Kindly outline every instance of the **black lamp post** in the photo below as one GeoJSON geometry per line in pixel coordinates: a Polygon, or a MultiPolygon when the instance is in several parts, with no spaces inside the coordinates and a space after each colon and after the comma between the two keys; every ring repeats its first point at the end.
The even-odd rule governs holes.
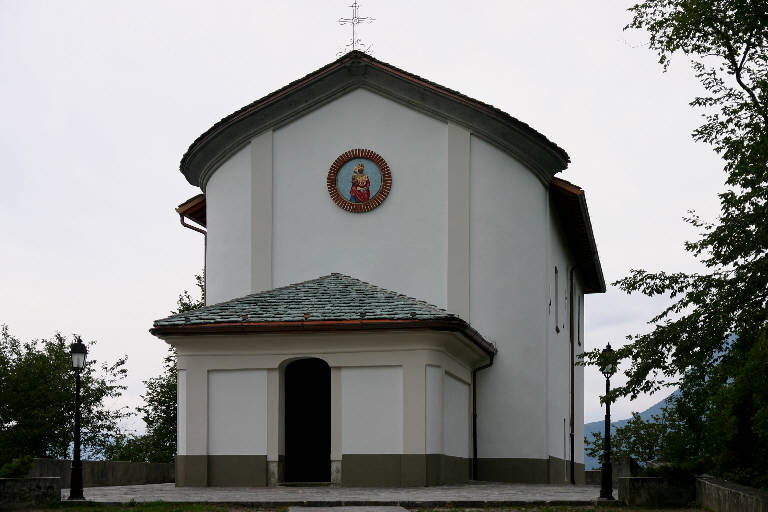
{"type": "Polygon", "coordinates": [[[601,488],[599,498],[603,500],[614,500],[612,493],[612,466],[611,462],[610,419],[610,401],[609,397],[610,385],[610,378],[615,370],[615,365],[613,361],[613,354],[614,352],[609,343],[606,348],[602,350],[601,357],[602,361],[601,368],[601,372],[604,376],[606,380],[606,399],[605,404],[606,408],[605,421],[604,451],[601,475],[601,488]]]}
{"type": "Polygon", "coordinates": [[[76,377],[75,421],[73,459],[71,469],[71,479],[69,500],[84,500],[83,491],[82,466],[80,452],[80,431],[81,415],[80,392],[81,383],[80,380],[80,375],[85,365],[87,353],[87,349],[79,336],[75,336],[76,343],[71,344],[70,351],[73,367],[76,377]]]}

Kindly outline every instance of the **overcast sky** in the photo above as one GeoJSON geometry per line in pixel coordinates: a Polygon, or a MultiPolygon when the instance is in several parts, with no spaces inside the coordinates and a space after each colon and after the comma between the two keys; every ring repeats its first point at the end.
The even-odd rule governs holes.
{"type": "MultiPolygon", "coordinates": [[[[280,1],[74,1],[0,0],[0,284],[0,322],[22,339],[49,337],[58,331],[98,341],[91,355],[102,361],[128,354],[128,389],[121,403],[136,406],[144,389],[142,381],[159,373],[167,346],[147,332],[154,320],[168,315],[182,289],[194,289],[193,275],[202,271],[203,237],[181,226],[173,207],[199,192],[178,173],[179,159],[194,139],[222,117],[337,58],[350,33],[335,20],[350,15],[349,0],[280,1]]],[[[699,267],[683,250],[683,242],[696,234],[680,220],[689,208],[714,219],[723,178],[721,161],[708,146],[692,142],[690,135],[701,119],[687,104],[701,90],[682,56],[663,74],[642,33],[621,31],[629,19],[624,1],[362,1],[360,15],[377,18],[360,30],[374,57],[498,107],[532,126],[569,152],[572,163],[560,176],[585,188],[606,282],[613,282],[633,268],[691,270],[699,267]]],[[[648,329],[645,323],[665,302],[625,295],[610,286],[607,294],[586,297],[586,348],[622,343],[626,335],[648,329]]],[[[605,382],[595,369],[586,370],[585,421],[603,418],[598,399],[605,382]]],[[[615,403],[613,411],[618,419],[658,401],[660,395],[615,403]]]]}

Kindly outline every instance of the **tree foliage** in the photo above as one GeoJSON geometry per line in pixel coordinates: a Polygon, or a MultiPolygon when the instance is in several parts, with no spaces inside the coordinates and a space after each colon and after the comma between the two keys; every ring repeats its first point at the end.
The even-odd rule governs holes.
{"type": "Polygon", "coordinates": [[[195,283],[199,293],[198,297],[193,298],[188,290],[184,290],[180,295],[177,301],[177,309],[171,312],[172,314],[176,314],[205,307],[205,278],[204,273],[199,275],[195,275],[195,283]]]}
{"type": "MultiPolygon", "coordinates": [[[[23,342],[11,334],[4,324],[0,332],[0,465],[21,456],[64,458],[68,455],[73,440],[75,393],[75,382],[68,343],[65,337],[57,333],[53,338],[23,342]]],[[[119,423],[128,413],[121,409],[115,410],[107,407],[106,402],[120,396],[125,387],[121,382],[126,375],[126,358],[122,357],[113,363],[100,363],[90,356],[81,375],[82,446],[84,454],[93,457],[101,456],[114,435],[119,432],[119,423]]]]}
{"type": "MultiPolygon", "coordinates": [[[[611,436],[611,449],[612,457],[631,457],[640,463],[653,462],[661,459],[661,450],[664,444],[664,437],[667,432],[667,427],[664,416],[655,415],[648,421],[642,419],[638,413],[632,412],[632,418],[620,427],[612,427],[611,436]]],[[[597,458],[602,465],[604,449],[604,439],[603,432],[591,432],[592,439],[585,438],[585,452],[588,456],[597,458]]]]}
{"type": "MultiPolygon", "coordinates": [[[[679,386],[680,394],[671,406],[676,441],[665,456],[701,460],[714,472],[753,485],[768,486],[764,463],[768,458],[768,387],[765,376],[768,362],[768,182],[768,0],[647,0],[630,8],[633,18],[627,28],[648,31],[651,46],[666,71],[673,55],[681,53],[690,58],[695,75],[706,93],[690,102],[703,111],[704,123],[692,133],[695,140],[708,144],[723,158],[727,189],[720,194],[720,215],[709,223],[692,212],[685,220],[700,232],[697,239],[686,243],[684,248],[702,263],[705,270],[697,273],[632,271],[614,284],[628,293],[669,296],[671,304],[651,320],[652,331],[627,338],[630,342],[616,351],[616,359],[628,361],[627,382],[613,391],[612,398],[656,391],[667,386],[679,386]]],[[[599,354],[596,350],[584,356],[588,364],[598,364],[599,354]]]]}

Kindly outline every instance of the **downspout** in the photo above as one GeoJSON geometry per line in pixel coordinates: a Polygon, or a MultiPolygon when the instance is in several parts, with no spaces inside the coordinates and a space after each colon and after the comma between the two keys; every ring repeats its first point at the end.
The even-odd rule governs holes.
{"type": "Polygon", "coordinates": [[[190,224],[185,221],[185,216],[179,212],[181,225],[187,228],[200,233],[204,235],[204,263],[203,276],[204,282],[203,297],[205,297],[205,286],[206,282],[205,278],[207,269],[207,231],[190,224]]]}
{"type": "Polygon", "coordinates": [[[472,472],[472,479],[477,481],[479,472],[478,467],[477,429],[477,397],[476,388],[477,380],[476,376],[478,371],[488,368],[493,364],[494,354],[489,354],[489,360],[488,364],[475,368],[472,373],[472,435],[473,449],[472,472]]]}
{"type": "Polygon", "coordinates": [[[574,273],[577,267],[573,266],[570,272],[569,294],[570,300],[570,322],[569,327],[570,349],[570,421],[570,483],[575,485],[575,457],[574,453],[575,447],[575,392],[575,359],[574,316],[574,273]]]}

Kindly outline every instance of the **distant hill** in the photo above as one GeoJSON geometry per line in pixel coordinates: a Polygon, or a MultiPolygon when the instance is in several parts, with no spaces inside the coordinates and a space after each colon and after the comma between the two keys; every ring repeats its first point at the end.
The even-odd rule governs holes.
{"type": "MultiPolygon", "coordinates": [[[[651,420],[654,415],[660,416],[663,408],[666,407],[668,402],[674,393],[640,413],[640,417],[646,421],[651,420]]],[[[604,421],[597,421],[584,424],[584,434],[587,439],[592,439],[592,432],[604,432],[604,421]]],[[[585,470],[596,469],[601,469],[597,458],[589,457],[585,452],[585,470]]],[[[629,418],[611,422],[612,430],[625,425],[629,418]]]]}

